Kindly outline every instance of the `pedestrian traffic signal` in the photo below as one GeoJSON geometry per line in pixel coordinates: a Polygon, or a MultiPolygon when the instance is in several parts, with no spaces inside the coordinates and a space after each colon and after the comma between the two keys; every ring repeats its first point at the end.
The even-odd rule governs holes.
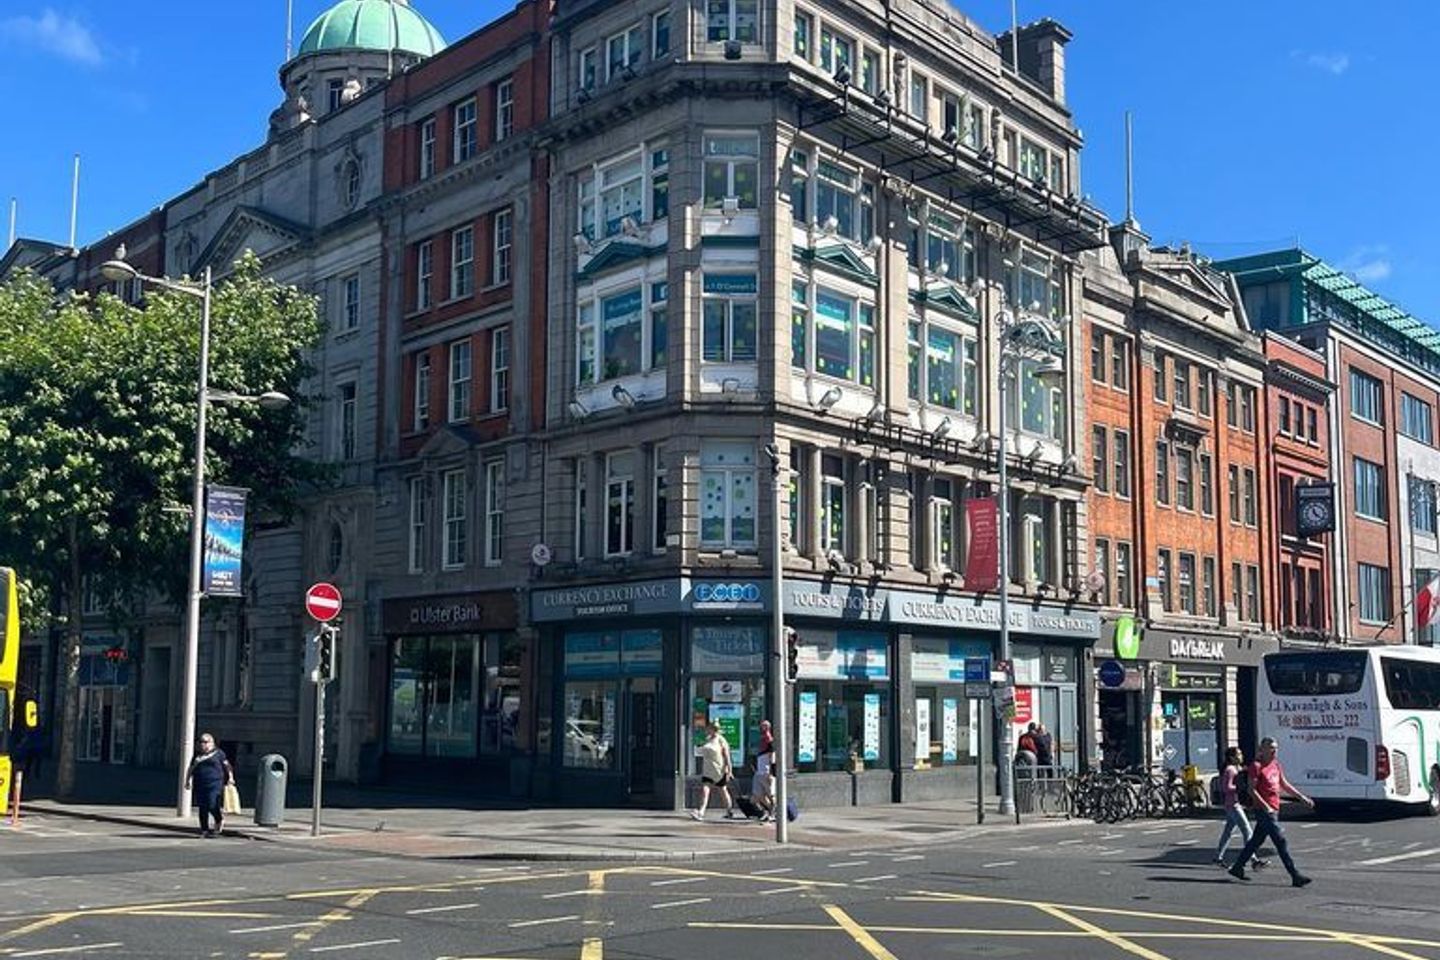
{"type": "Polygon", "coordinates": [[[786,663],[786,676],[789,683],[798,680],[798,672],[799,638],[798,633],[794,628],[786,627],[784,632],[786,663]]]}

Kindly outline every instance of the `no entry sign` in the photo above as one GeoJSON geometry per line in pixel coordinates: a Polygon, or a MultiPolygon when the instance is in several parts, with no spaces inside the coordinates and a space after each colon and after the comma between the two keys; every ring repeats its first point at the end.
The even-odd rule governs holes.
{"type": "Polygon", "coordinates": [[[332,584],[325,582],[313,584],[306,592],[305,605],[307,613],[314,619],[321,622],[328,622],[340,613],[342,606],[341,592],[332,584]]]}

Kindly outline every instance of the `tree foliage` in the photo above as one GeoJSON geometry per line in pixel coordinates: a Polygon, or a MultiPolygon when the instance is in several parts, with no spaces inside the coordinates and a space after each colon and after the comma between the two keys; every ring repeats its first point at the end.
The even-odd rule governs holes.
{"type": "MultiPolygon", "coordinates": [[[[40,277],[21,275],[0,287],[0,562],[16,567],[31,585],[27,624],[42,628],[54,596],[63,596],[78,659],[78,603],[71,581],[73,572],[93,573],[109,595],[144,596],[157,591],[176,600],[184,596],[196,415],[200,302],[195,296],[155,289],[139,308],[108,295],[59,294],[40,277]]],[[[207,431],[207,481],[250,488],[253,512],[289,518],[301,489],[324,480],[324,468],[304,456],[305,384],[312,371],[307,359],[323,332],[314,297],[262,277],[258,260],[248,255],[215,290],[212,303],[210,386],[244,395],[278,389],[295,401],[283,410],[266,410],[253,403],[211,403],[207,431]]]]}

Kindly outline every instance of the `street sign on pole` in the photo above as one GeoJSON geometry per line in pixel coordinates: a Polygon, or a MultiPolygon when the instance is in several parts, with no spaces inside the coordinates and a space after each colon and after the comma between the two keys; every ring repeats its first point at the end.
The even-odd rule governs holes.
{"type": "Polygon", "coordinates": [[[321,622],[327,622],[338,616],[342,608],[342,597],[338,588],[328,582],[320,582],[311,586],[307,591],[305,597],[306,612],[314,619],[321,622]]]}

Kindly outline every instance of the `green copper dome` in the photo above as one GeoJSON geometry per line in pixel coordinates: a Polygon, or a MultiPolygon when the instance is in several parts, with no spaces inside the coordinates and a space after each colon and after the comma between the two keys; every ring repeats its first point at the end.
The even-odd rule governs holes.
{"type": "Polygon", "coordinates": [[[356,49],[383,51],[396,50],[428,57],[445,48],[445,42],[439,32],[405,0],[341,0],[316,19],[306,32],[298,50],[298,55],[329,51],[356,49]]]}

